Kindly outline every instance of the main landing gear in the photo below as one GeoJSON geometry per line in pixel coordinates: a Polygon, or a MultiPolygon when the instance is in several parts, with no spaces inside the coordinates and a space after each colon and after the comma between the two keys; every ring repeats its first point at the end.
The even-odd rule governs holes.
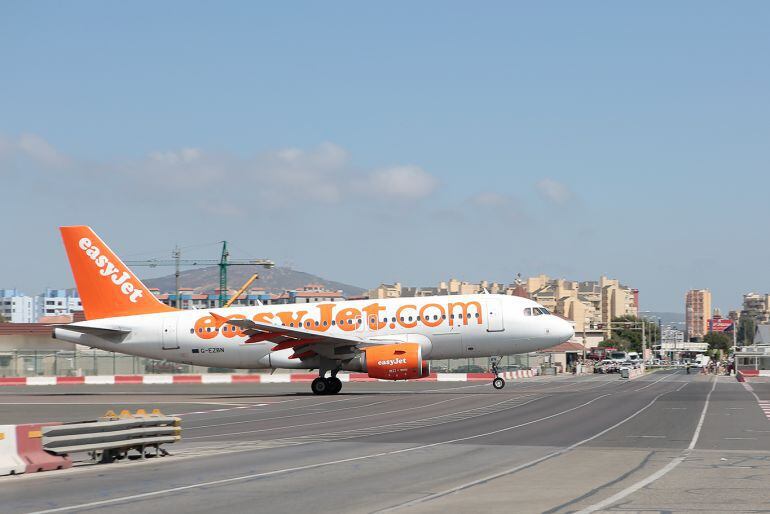
{"type": "Polygon", "coordinates": [[[317,395],[336,394],[340,392],[342,388],[342,383],[340,379],[336,377],[337,371],[332,371],[331,376],[327,378],[320,376],[312,381],[311,386],[312,392],[317,395]]]}
{"type": "Polygon", "coordinates": [[[493,361],[491,365],[491,369],[495,377],[493,380],[492,384],[494,388],[499,390],[505,388],[505,380],[501,377],[499,377],[499,374],[496,361],[493,361]]]}

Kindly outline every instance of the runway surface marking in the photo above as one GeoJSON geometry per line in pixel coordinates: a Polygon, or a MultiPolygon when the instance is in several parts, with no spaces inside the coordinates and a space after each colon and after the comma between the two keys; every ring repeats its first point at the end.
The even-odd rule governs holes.
{"type": "Polygon", "coordinates": [[[545,421],[580,409],[612,394],[606,393],[581,404],[559,412],[523,423],[484,433],[401,449],[336,460],[245,475],[212,481],[203,482],[121,497],[38,511],[29,514],[45,514],[77,510],[129,501],[154,497],[171,493],[182,492],[205,487],[229,484],[260,478],[319,468],[329,466],[412,452],[489,436],[545,421]]]}
{"type": "MultiPolygon", "coordinates": [[[[300,436],[288,439],[292,441],[298,440],[320,442],[381,434],[441,424],[455,421],[459,421],[521,406],[541,398],[535,398],[523,403],[507,407],[499,407],[499,406],[533,396],[534,395],[522,395],[485,406],[409,421],[371,427],[300,436]],[[429,423],[433,420],[442,420],[437,423],[429,423]],[[387,427],[396,428],[388,431],[387,427]],[[469,413],[473,414],[462,416],[469,413]]],[[[334,423],[418,409],[469,397],[465,396],[461,398],[454,398],[432,403],[424,406],[418,406],[345,418],[340,418],[332,420],[295,425],[227,433],[222,433],[203,436],[184,437],[186,440],[249,434],[261,432],[313,426],[324,423],[334,423]]],[[[190,430],[204,427],[193,427],[185,430],[190,430]]],[[[260,420],[251,420],[252,423],[260,420]]]]}
{"type": "Polygon", "coordinates": [[[707,396],[697,425],[692,438],[687,448],[683,451],[681,455],[675,458],[665,466],[659,470],[602,501],[580,510],[577,514],[589,514],[605,508],[617,502],[661,478],[685,461],[697,444],[709,405],[711,396],[717,385],[717,377],[712,378],[712,387],[707,396]]]}
{"type": "MultiPolygon", "coordinates": [[[[467,489],[486,483],[501,477],[516,473],[550,459],[569,452],[611,431],[629,421],[648,409],[661,397],[674,391],[667,391],[657,395],[647,404],[632,414],[615,424],[588,438],[584,439],[569,446],[555,451],[528,462],[500,472],[456,486],[452,488],[420,498],[389,507],[375,512],[379,514],[393,511],[427,502],[467,489]]],[[[658,383],[675,375],[671,374],[663,377],[652,383],[658,383]]],[[[615,393],[608,393],[588,402],[584,405],[604,397],[610,396],[615,393]]],[[[675,390],[680,391],[687,383],[675,390]]]]}
{"type": "Polygon", "coordinates": [[[766,418],[770,421],[770,401],[765,400],[761,400],[754,390],[751,385],[746,382],[742,382],[743,387],[752,394],[766,418]]]}

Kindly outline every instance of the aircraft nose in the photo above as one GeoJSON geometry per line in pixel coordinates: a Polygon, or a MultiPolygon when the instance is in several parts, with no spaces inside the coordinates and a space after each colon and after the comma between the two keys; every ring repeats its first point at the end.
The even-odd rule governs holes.
{"type": "Polygon", "coordinates": [[[554,320],[554,327],[551,332],[554,338],[558,340],[558,343],[566,342],[570,340],[574,335],[574,331],[572,325],[568,322],[562,319],[558,318],[554,320]]]}

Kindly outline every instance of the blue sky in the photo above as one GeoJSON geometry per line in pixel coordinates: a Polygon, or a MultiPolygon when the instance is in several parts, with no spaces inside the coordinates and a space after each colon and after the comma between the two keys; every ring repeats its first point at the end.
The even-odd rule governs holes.
{"type": "Polygon", "coordinates": [[[448,277],[510,281],[517,272],[588,280],[606,274],[640,289],[643,310],[681,310],[686,289],[708,287],[723,310],[737,306],[744,291],[770,291],[770,244],[765,231],[770,165],[770,5],[765,2],[348,2],[122,2],[9,2],[0,5],[0,173],[5,246],[20,250],[0,252],[0,286],[30,290],[73,284],[55,227],[64,224],[91,224],[121,255],[166,255],[175,242],[186,246],[228,238],[246,255],[269,257],[326,277],[367,287],[393,280],[426,285],[448,277]]]}

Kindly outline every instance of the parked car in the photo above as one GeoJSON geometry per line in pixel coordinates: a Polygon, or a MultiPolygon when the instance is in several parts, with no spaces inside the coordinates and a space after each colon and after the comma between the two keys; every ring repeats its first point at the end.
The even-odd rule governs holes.
{"type": "Polygon", "coordinates": [[[594,367],[594,373],[602,373],[606,374],[619,372],[619,364],[611,359],[604,359],[598,363],[594,367]]]}

